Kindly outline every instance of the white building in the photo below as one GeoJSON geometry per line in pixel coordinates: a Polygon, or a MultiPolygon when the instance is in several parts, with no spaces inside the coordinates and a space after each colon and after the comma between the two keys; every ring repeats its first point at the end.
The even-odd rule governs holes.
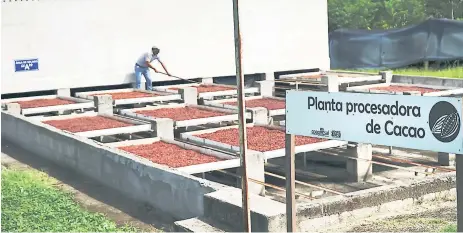
{"type": "MultiPolygon", "coordinates": [[[[1,53],[2,65],[2,94],[65,88],[84,87],[120,84],[134,82],[133,70],[136,59],[154,45],[161,49],[160,55],[172,74],[190,78],[228,76],[235,75],[232,0],[21,0],[6,0],[1,3],[2,23],[2,49],[1,53]],[[19,64],[22,60],[37,59],[38,63],[24,71],[15,71],[26,69],[27,63],[19,64]]],[[[327,0],[240,0],[240,16],[243,50],[243,72],[247,74],[315,68],[329,69],[327,0]]],[[[168,80],[168,77],[158,74],[152,78],[159,80],[168,80]]]]}

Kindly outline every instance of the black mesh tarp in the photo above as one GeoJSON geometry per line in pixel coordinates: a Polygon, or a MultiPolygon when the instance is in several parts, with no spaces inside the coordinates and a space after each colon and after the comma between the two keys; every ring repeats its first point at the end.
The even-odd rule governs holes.
{"type": "Polygon", "coordinates": [[[429,19],[419,24],[404,28],[398,29],[376,31],[364,30],[352,30],[340,29],[330,33],[329,45],[330,49],[331,69],[366,69],[399,68],[426,60],[430,61],[459,60],[463,59],[463,21],[440,19],[429,19]]]}

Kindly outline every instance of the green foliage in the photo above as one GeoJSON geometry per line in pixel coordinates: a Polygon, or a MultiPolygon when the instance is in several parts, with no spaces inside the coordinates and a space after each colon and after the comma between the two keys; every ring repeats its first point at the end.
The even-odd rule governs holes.
{"type": "Polygon", "coordinates": [[[457,226],[456,224],[453,224],[449,225],[445,227],[440,231],[442,232],[457,232],[457,226]]]}
{"type": "Polygon", "coordinates": [[[439,18],[445,18],[454,19],[463,18],[463,0],[328,0],[329,29],[332,31],[340,28],[359,29],[387,29],[404,27],[409,25],[416,24],[430,17],[439,18]]]}
{"type": "Polygon", "coordinates": [[[427,15],[431,17],[440,18],[457,19],[463,17],[463,0],[426,0],[425,3],[426,5],[427,15]]]}
{"type": "MultiPolygon", "coordinates": [[[[393,70],[394,75],[395,74],[411,75],[424,76],[437,77],[458,78],[463,78],[463,67],[454,67],[452,68],[435,70],[429,69],[430,70],[418,69],[399,69],[393,70]]],[[[372,73],[376,73],[376,74],[380,71],[378,70],[355,70],[358,71],[367,72],[372,73]]]]}
{"type": "Polygon", "coordinates": [[[328,0],[329,29],[334,30],[340,28],[348,28],[367,29],[371,29],[371,23],[375,16],[376,9],[378,8],[378,4],[370,0],[328,0]]]}
{"type": "Polygon", "coordinates": [[[70,193],[66,193],[54,187],[55,181],[42,173],[30,171],[18,171],[2,168],[2,174],[1,181],[2,185],[1,208],[1,220],[2,224],[1,228],[2,232],[10,231],[19,232],[43,232],[47,231],[54,232],[67,232],[71,231],[88,232],[129,231],[134,231],[135,229],[129,226],[118,228],[115,223],[106,219],[104,215],[100,214],[91,213],[81,208],[78,204],[74,202],[70,193]]]}
{"type": "Polygon", "coordinates": [[[463,78],[463,67],[459,67],[455,68],[452,68],[440,70],[434,70],[414,69],[405,69],[395,70],[394,73],[408,75],[428,76],[439,77],[461,78],[463,78]]]}

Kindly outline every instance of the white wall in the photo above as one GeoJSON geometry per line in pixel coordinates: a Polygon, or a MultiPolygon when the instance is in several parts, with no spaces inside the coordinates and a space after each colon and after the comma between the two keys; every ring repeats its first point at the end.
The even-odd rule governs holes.
{"type": "MultiPolygon", "coordinates": [[[[235,75],[232,0],[39,0],[34,1],[22,1],[2,2],[2,93],[10,93],[63,88],[119,84],[133,82],[133,67],[139,55],[154,45],[161,48],[161,57],[172,74],[189,78],[235,75]],[[39,71],[14,72],[14,59],[39,58],[39,71]]],[[[326,0],[241,0],[240,5],[244,70],[247,74],[311,68],[329,69],[328,25],[326,0]]],[[[156,75],[157,79],[167,79],[162,75],[156,75]]]]}

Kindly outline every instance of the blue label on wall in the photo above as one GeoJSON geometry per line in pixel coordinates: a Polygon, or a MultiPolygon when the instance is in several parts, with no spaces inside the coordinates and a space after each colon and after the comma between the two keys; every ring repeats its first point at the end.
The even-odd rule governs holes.
{"type": "Polygon", "coordinates": [[[28,71],[35,71],[39,70],[38,61],[38,59],[28,59],[24,60],[15,60],[15,72],[28,71]]]}

